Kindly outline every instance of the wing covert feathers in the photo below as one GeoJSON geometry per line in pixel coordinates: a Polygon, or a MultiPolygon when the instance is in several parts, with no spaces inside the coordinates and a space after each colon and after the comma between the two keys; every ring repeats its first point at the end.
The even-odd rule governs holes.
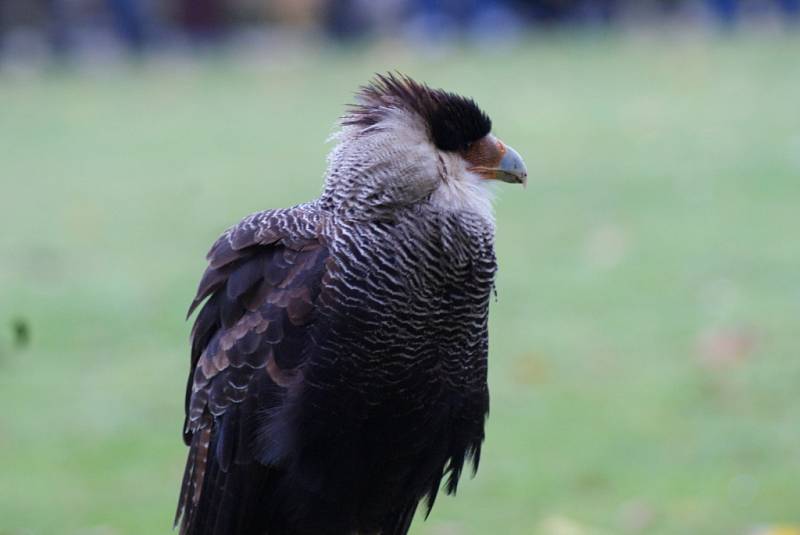
{"type": "Polygon", "coordinates": [[[223,499],[226,491],[218,484],[241,484],[234,477],[241,469],[231,468],[252,460],[258,415],[258,401],[268,401],[270,396],[280,396],[282,389],[296,383],[302,375],[304,328],[313,321],[315,301],[328,252],[318,235],[319,220],[314,212],[298,207],[294,209],[269,211],[252,215],[224,233],[213,245],[208,255],[209,265],[200,281],[189,315],[202,304],[192,330],[191,372],[187,386],[184,440],[190,447],[175,522],[181,524],[181,534],[224,533],[224,524],[215,532],[203,507],[220,508],[206,493],[223,493],[214,499],[223,499]]]}

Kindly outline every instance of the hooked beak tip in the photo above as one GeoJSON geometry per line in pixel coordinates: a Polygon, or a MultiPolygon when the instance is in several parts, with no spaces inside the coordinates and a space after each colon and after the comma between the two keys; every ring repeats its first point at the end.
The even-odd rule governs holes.
{"type": "Polygon", "coordinates": [[[528,173],[522,157],[510,146],[506,146],[506,151],[502,158],[496,171],[496,178],[502,181],[510,183],[518,183],[526,187],[528,173]]]}

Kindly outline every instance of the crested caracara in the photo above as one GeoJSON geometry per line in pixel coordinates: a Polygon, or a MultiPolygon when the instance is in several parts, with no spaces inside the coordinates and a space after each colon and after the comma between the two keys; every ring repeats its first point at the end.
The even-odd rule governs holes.
{"type": "Polygon", "coordinates": [[[213,245],[190,312],[200,307],[192,332],[191,365],[186,394],[185,441],[189,448],[176,519],[182,535],[399,535],[407,533],[419,501],[425,499],[429,511],[443,480],[446,492],[454,493],[465,462],[477,468],[489,405],[487,382],[487,319],[496,268],[490,182],[525,183],[527,172],[520,156],[491,133],[491,119],[470,99],[432,88],[401,75],[377,76],[357,93],[356,102],[343,117],[329,159],[323,194],[317,199],[291,208],[255,212],[224,233],[213,245]]]}

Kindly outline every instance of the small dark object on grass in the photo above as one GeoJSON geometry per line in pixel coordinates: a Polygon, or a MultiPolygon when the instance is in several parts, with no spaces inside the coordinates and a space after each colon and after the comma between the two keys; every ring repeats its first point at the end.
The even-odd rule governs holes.
{"type": "Polygon", "coordinates": [[[23,318],[15,318],[12,322],[13,342],[13,346],[18,349],[22,349],[28,346],[30,342],[30,327],[28,321],[23,318]]]}

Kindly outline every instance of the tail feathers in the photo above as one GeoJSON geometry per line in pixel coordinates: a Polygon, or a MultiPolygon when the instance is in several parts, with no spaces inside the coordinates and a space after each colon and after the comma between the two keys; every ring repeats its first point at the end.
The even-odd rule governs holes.
{"type": "Polygon", "coordinates": [[[406,535],[409,530],[415,514],[417,506],[417,502],[415,501],[411,503],[397,515],[392,517],[382,528],[379,535],[406,535]]]}
{"type": "Polygon", "coordinates": [[[174,524],[176,526],[181,523],[181,535],[186,535],[185,527],[190,524],[202,495],[208,463],[211,434],[211,422],[204,422],[204,426],[193,435],[182,483],[180,496],[174,524]]]}
{"type": "MultiPolygon", "coordinates": [[[[217,458],[217,433],[213,433],[206,448],[195,448],[194,438],[187,463],[175,525],[180,524],[180,535],[283,535],[277,526],[269,525],[269,516],[274,509],[271,498],[274,475],[272,470],[256,462],[248,463],[231,462],[225,470],[217,458]]],[[[199,445],[204,442],[201,432],[195,435],[199,445]]]]}

